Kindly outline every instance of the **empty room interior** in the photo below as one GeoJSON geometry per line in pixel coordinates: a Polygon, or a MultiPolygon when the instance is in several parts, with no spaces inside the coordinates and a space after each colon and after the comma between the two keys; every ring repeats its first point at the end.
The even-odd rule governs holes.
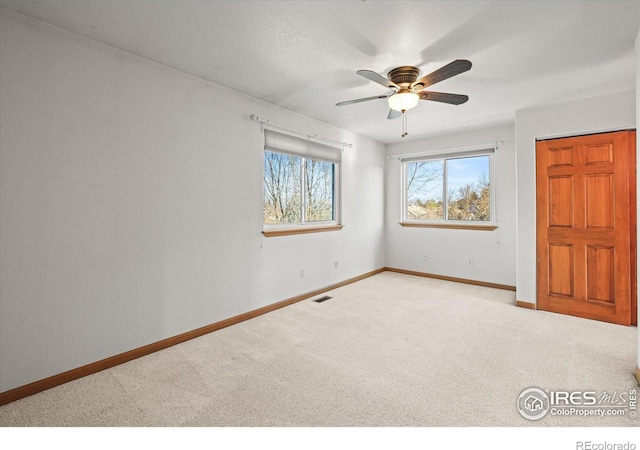
{"type": "Polygon", "coordinates": [[[635,395],[640,379],[637,321],[637,130],[640,83],[640,2],[623,0],[603,1],[36,1],[0,0],[0,425],[7,427],[111,426],[294,427],[638,427],[635,395]]]}

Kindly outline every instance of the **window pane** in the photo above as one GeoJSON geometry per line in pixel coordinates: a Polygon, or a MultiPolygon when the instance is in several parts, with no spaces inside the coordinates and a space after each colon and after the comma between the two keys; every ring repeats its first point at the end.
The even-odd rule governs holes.
{"type": "Polygon", "coordinates": [[[427,161],[420,161],[407,163],[406,167],[407,205],[407,217],[413,219],[422,219],[431,220],[444,218],[443,199],[443,160],[431,160],[427,161]]]}
{"type": "Polygon", "coordinates": [[[301,223],[301,213],[301,158],[273,152],[264,151],[264,224],[301,223]]]}
{"type": "Polygon", "coordinates": [[[451,159],[446,160],[447,168],[447,219],[451,220],[490,221],[490,195],[489,172],[489,155],[451,159]]]}
{"type": "Polygon", "coordinates": [[[305,188],[306,212],[306,221],[310,222],[319,221],[330,221],[334,219],[334,210],[333,206],[334,192],[334,163],[306,159],[306,184],[305,188]]]}

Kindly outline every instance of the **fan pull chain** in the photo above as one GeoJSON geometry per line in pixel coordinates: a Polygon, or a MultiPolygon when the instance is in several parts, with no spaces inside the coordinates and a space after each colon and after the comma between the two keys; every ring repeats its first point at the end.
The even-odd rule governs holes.
{"type": "Polygon", "coordinates": [[[401,137],[405,137],[408,134],[407,129],[407,117],[406,112],[404,109],[402,112],[403,130],[401,137]]]}

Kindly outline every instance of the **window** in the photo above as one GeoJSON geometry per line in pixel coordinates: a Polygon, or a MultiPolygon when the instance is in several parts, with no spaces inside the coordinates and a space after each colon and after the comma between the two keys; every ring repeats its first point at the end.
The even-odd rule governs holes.
{"type": "Polygon", "coordinates": [[[265,230],[279,228],[292,228],[310,226],[338,225],[339,197],[339,176],[341,149],[279,133],[265,129],[264,174],[264,198],[263,221],[265,230]]]}
{"type": "Polygon", "coordinates": [[[493,151],[486,150],[481,152],[442,156],[429,156],[402,160],[404,198],[402,224],[462,227],[471,227],[489,225],[493,230],[495,221],[494,203],[491,182],[493,159],[493,151]]]}
{"type": "Polygon", "coordinates": [[[264,151],[264,224],[301,224],[313,222],[335,221],[335,205],[334,198],[336,165],[332,163],[273,152],[264,151]]]}

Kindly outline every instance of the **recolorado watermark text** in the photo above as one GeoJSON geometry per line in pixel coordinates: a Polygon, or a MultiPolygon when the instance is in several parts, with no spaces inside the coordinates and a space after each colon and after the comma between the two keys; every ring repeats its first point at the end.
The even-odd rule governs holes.
{"type": "Polygon", "coordinates": [[[583,441],[578,441],[576,444],[576,450],[636,450],[636,444],[630,442],[622,443],[599,442],[583,441]]]}

